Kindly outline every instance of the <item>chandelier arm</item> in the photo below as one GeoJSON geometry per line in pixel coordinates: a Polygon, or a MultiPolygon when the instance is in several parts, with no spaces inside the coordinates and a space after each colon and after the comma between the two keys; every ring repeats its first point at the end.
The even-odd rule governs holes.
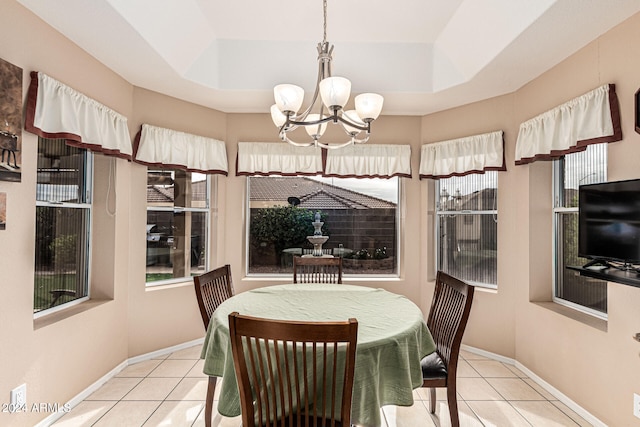
{"type": "Polygon", "coordinates": [[[283,141],[284,141],[294,146],[301,147],[307,147],[316,145],[316,140],[314,140],[307,142],[302,143],[291,140],[285,133],[284,135],[280,137],[283,137],[283,141]]]}
{"type": "MultiPolygon", "coordinates": [[[[306,121],[289,120],[282,126],[286,126],[287,124],[291,124],[297,126],[307,126],[320,125],[334,120],[334,116],[328,116],[318,120],[306,121]]],[[[289,130],[290,129],[286,129],[285,132],[289,130]]]]}
{"type": "Polygon", "coordinates": [[[352,136],[350,140],[342,143],[332,144],[328,144],[323,143],[318,140],[314,140],[307,142],[302,142],[304,143],[294,141],[289,138],[286,133],[282,133],[280,136],[283,141],[295,146],[302,147],[317,146],[321,148],[330,149],[336,149],[345,147],[349,145],[366,143],[369,139],[369,135],[362,139],[358,139],[352,136]]]}
{"type": "Polygon", "coordinates": [[[370,133],[370,121],[365,123],[364,126],[361,125],[344,118],[343,116],[337,116],[337,114],[333,116],[330,117],[337,119],[336,120],[341,122],[349,126],[368,133],[370,133]]]}
{"type": "MultiPolygon", "coordinates": [[[[334,113],[321,119],[309,121],[297,120],[289,118],[281,128],[281,130],[287,131],[295,129],[295,127],[300,126],[309,126],[318,125],[330,122],[341,122],[349,126],[368,133],[370,133],[370,122],[368,122],[363,126],[346,119],[342,116],[337,115],[337,111],[334,111],[334,113]],[[288,126],[293,125],[295,126],[288,126]]],[[[322,115],[323,108],[322,107],[320,115],[322,115]]]]}
{"type": "MultiPolygon", "coordinates": [[[[296,116],[296,119],[300,121],[304,121],[313,108],[318,98],[319,92],[319,85],[324,77],[323,69],[323,65],[319,55],[318,63],[318,68],[317,79],[315,87],[314,94],[310,103],[307,109],[302,113],[296,116]]],[[[318,48],[319,54],[321,53],[321,47],[319,43],[318,48]]]]}
{"type": "Polygon", "coordinates": [[[361,139],[352,138],[354,144],[360,144],[368,142],[370,136],[368,133],[367,136],[365,138],[361,139]]]}
{"type": "Polygon", "coordinates": [[[360,144],[368,142],[369,138],[370,138],[370,134],[367,133],[365,137],[361,139],[356,138],[356,134],[347,132],[344,128],[343,130],[347,136],[348,135],[351,139],[350,142],[354,144],[360,144]]]}
{"type": "Polygon", "coordinates": [[[283,125],[279,127],[279,132],[280,134],[295,130],[298,126],[289,118],[287,118],[287,119],[283,125]]]}
{"type": "Polygon", "coordinates": [[[336,149],[345,147],[354,143],[353,139],[343,143],[333,144],[326,144],[319,141],[316,141],[316,145],[322,148],[329,149],[336,149]]]}

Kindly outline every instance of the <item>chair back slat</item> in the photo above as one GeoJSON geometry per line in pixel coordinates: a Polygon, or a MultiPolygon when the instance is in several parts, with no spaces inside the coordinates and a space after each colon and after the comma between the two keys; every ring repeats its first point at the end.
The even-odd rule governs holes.
{"type": "Polygon", "coordinates": [[[232,348],[242,410],[242,425],[248,427],[282,427],[295,425],[308,427],[323,426],[335,426],[337,420],[347,427],[350,422],[350,416],[358,322],[354,319],[338,322],[298,322],[264,319],[241,315],[235,312],[229,315],[229,325],[232,348]]]}
{"type": "Polygon", "coordinates": [[[427,325],[436,345],[436,350],[443,361],[454,372],[464,331],[469,317],[474,290],[470,285],[439,270],[437,274],[433,300],[427,321],[427,325]]]}
{"type": "Polygon", "coordinates": [[[231,275],[231,268],[228,264],[193,278],[196,295],[205,331],[208,327],[211,316],[217,307],[223,302],[234,295],[234,290],[231,275]]]}
{"type": "Polygon", "coordinates": [[[293,277],[294,283],[342,283],[342,258],[320,257],[305,257],[295,256],[293,259],[293,277]]]}

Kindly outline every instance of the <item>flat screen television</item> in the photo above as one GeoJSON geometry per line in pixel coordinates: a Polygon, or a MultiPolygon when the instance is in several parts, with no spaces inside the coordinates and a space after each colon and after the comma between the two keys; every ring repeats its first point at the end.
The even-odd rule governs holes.
{"type": "Polygon", "coordinates": [[[579,187],[579,256],[595,260],[613,261],[622,262],[627,265],[640,263],[640,179],[584,185],[579,187]]]}

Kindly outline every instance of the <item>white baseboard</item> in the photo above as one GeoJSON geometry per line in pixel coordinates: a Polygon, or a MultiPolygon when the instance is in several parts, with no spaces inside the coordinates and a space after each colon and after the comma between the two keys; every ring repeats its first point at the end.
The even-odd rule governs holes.
{"type": "MultiPolygon", "coordinates": [[[[533,372],[518,361],[490,352],[463,344],[461,347],[462,350],[517,367],[536,383],[583,418],[594,426],[599,427],[606,427],[608,426],[554,387],[542,379],[533,372]]],[[[152,352],[130,358],[124,361],[80,393],[67,402],[68,407],[73,408],[125,368],[131,365],[162,356],[203,343],[204,338],[200,338],[195,340],[162,349],[152,352]]],[[[64,412],[52,414],[37,424],[36,427],[48,427],[64,415],[64,412]]]]}
{"type": "MultiPolygon", "coordinates": [[[[200,344],[204,343],[204,338],[200,338],[195,340],[169,347],[127,359],[92,384],[84,390],[75,396],[65,404],[65,407],[72,408],[79,404],[108,381],[128,366],[131,365],[163,356],[200,344]]],[[[34,426],[37,427],[47,427],[51,425],[64,415],[66,412],[57,412],[50,415],[34,426]]]]}
{"type": "Polygon", "coordinates": [[[195,340],[162,349],[141,355],[130,358],[127,361],[129,366],[130,365],[137,363],[155,358],[162,356],[197,345],[204,343],[204,337],[195,340]]]}
{"type": "Polygon", "coordinates": [[[538,385],[555,397],[595,427],[607,427],[607,425],[583,408],[560,391],[545,381],[528,368],[521,363],[513,359],[462,344],[461,349],[468,352],[480,355],[484,357],[512,365],[519,369],[538,385]]]}

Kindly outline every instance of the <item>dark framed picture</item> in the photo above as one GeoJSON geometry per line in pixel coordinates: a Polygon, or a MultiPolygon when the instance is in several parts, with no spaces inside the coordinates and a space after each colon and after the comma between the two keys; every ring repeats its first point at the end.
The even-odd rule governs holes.
{"type": "Polygon", "coordinates": [[[2,192],[0,192],[0,230],[5,230],[6,228],[6,193],[2,192]]]}
{"type": "Polygon", "coordinates": [[[6,61],[0,59],[0,180],[21,182],[21,144],[22,114],[22,69],[6,61]]]}
{"type": "Polygon", "coordinates": [[[635,111],[634,109],[635,130],[638,133],[640,133],[640,89],[637,89],[639,90],[635,93],[634,99],[635,111]]]}

